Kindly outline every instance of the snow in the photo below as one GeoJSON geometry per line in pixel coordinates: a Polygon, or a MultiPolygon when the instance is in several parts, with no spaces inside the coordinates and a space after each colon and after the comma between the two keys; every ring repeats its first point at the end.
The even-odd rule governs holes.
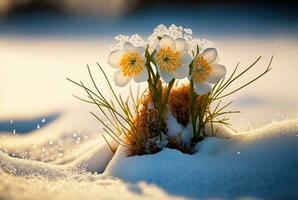
{"type": "Polygon", "coordinates": [[[61,200],[70,199],[74,200],[87,199],[93,200],[104,199],[137,199],[152,199],[152,198],[164,200],[165,199],[182,199],[182,198],[170,196],[156,186],[142,182],[135,184],[127,184],[120,180],[112,178],[104,178],[99,175],[92,175],[87,173],[82,175],[75,175],[65,178],[60,178],[56,180],[51,180],[41,177],[28,177],[16,176],[4,173],[0,170],[1,177],[0,178],[0,199],[10,200],[19,199],[41,200],[39,199],[48,200],[54,199],[61,200]]]}
{"type": "MultiPolygon", "coordinates": [[[[167,136],[178,139],[176,140],[178,141],[182,141],[183,145],[190,146],[192,135],[192,126],[190,122],[188,123],[186,127],[177,122],[176,118],[174,117],[172,113],[168,110],[166,117],[167,128],[168,128],[167,136]]],[[[205,131],[205,135],[212,136],[216,135],[216,137],[221,138],[230,138],[235,132],[227,127],[217,123],[213,123],[211,127],[211,123],[206,123],[205,131]]]]}
{"type": "MultiPolygon", "coordinates": [[[[41,166],[38,164],[46,162],[50,164],[55,164],[64,169],[71,170],[84,168],[88,171],[102,173],[107,165],[113,154],[106,143],[97,131],[94,132],[98,126],[91,127],[85,124],[88,116],[80,115],[85,119],[77,120],[78,116],[73,113],[69,113],[62,116],[53,123],[48,125],[43,129],[38,129],[28,134],[15,136],[10,134],[1,134],[0,147],[1,150],[10,154],[10,155],[14,154],[14,157],[21,158],[25,158],[31,161],[44,161],[42,162],[33,162],[29,164],[41,169],[36,171],[42,171],[43,165],[41,166]],[[78,138],[82,138],[80,144],[77,143],[78,138]],[[83,135],[87,136],[84,140],[83,135]],[[98,162],[100,159],[100,165],[98,162]]],[[[11,160],[4,156],[0,159],[5,159],[7,162],[11,160]]],[[[22,171],[25,173],[30,173],[30,168],[28,172],[22,171]]],[[[17,158],[15,162],[19,162],[17,158]]],[[[14,166],[18,166],[17,164],[13,164],[14,166]]]]}
{"type": "MultiPolygon", "coordinates": [[[[96,199],[100,198],[117,199],[154,199],[193,198],[222,198],[226,199],[237,198],[256,198],[273,199],[298,198],[298,174],[297,170],[298,164],[298,119],[276,122],[254,131],[230,134],[228,139],[211,137],[199,143],[196,147],[197,152],[193,155],[183,154],[177,150],[166,149],[156,154],[142,156],[126,157],[126,148],[119,146],[114,156],[102,139],[92,139],[85,142],[78,156],[70,156],[79,152],[73,151],[75,143],[68,142],[64,148],[66,156],[61,157],[59,161],[40,162],[30,158],[26,159],[14,158],[1,151],[0,156],[0,199],[96,199]]],[[[35,137],[36,147],[42,146],[46,142],[44,138],[38,142],[38,137],[42,138],[41,131],[45,132],[57,125],[61,128],[61,123],[66,121],[66,116],[43,128],[37,129],[38,133],[24,135],[22,139],[35,137]]],[[[8,136],[1,143],[1,148],[5,147],[6,143],[9,148],[13,149],[12,139],[22,148],[19,143],[20,137],[8,136]]],[[[68,132],[69,137],[73,138],[73,132],[60,130],[60,134],[68,132]]],[[[64,134],[63,140],[70,140],[64,134]]],[[[30,150],[37,151],[38,147],[30,150]]],[[[221,126],[219,131],[224,131],[221,126]]],[[[93,134],[89,133],[91,139],[93,134]]],[[[56,137],[61,138],[58,133],[56,137]]]]}
{"type": "Polygon", "coordinates": [[[183,127],[182,125],[178,123],[176,119],[169,110],[167,113],[166,120],[168,130],[167,135],[170,137],[176,138],[178,142],[179,141],[182,141],[184,145],[190,145],[192,134],[192,128],[190,123],[186,126],[188,127],[183,127]]]}
{"type": "Polygon", "coordinates": [[[298,197],[298,174],[297,170],[298,164],[298,119],[273,124],[255,131],[234,135],[231,139],[209,138],[201,142],[196,146],[198,152],[193,155],[189,155],[183,154],[175,150],[165,149],[161,152],[153,155],[140,156],[125,158],[125,147],[121,147],[107,167],[105,173],[125,180],[134,183],[143,180],[157,185],[171,194],[190,197],[213,198],[228,198],[253,197],[269,199],[275,198],[280,199],[298,197]]]}

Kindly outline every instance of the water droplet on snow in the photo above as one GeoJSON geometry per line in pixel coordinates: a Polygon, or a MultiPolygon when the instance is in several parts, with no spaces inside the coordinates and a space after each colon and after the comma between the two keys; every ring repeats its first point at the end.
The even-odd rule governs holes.
{"type": "Polygon", "coordinates": [[[78,136],[74,133],[73,136],[74,137],[78,136]]]}
{"type": "Polygon", "coordinates": [[[51,145],[54,143],[51,141],[48,143],[51,145]]]}
{"type": "Polygon", "coordinates": [[[16,134],[16,130],[14,128],[13,133],[14,134],[16,134]]]}
{"type": "Polygon", "coordinates": [[[37,128],[38,129],[40,129],[40,125],[38,123],[37,128]]]}
{"type": "Polygon", "coordinates": [[[12,118],[10,121],[11,125],[13,122],[12,118]]]}
{"type": "Polygon", "coordinates": [[[46,122],[45,118],[42,118],[42,123],[45,123],[46,122]]]}
{"type": "Polygon", "coordinates": [[[240,155],[240,152],[238,150],[237,154],[240,155]]]}

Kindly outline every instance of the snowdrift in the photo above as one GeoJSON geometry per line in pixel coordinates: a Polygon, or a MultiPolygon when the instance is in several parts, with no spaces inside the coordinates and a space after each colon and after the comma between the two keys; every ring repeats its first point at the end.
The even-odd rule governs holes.
{"type": "Polygon", "coordinates": [[[175,150],[165,149],[161,153],[150,155],[125,158],[125,150],[123,147],[119,148],[106,170],[105,173],[125,180],[129,182],[136,182],[144,180],[157,185],[172,194],[198,198],[232,198],[249,197],[271,199],[277,199],[298,198],[298,119],[272,124],[254,131],[238,134],[229,139],[209,138],[203,141],[196,146],[198,152],[193,155],[189,155],[183,154],[175,150]]]}
{"type": "MultiPolygon", "coordinates": [[[[170,199],[181,196],[189,198],[224,198],[228,199],[248,197],[270,199],[298,199],[298,118],[287,121],[277,122],[256,130],[249,132],[233,134],[229,139],[211,137],[199,143],[196,147],[197,152],[193,155],[183,154],[176,150],[166,149],[156,154],[142,156],[126,157],[126,149],[120,145],[114,156],[103,141],[91,142],[86,151],[75,159],[66,158],[60,162],[65,164],[48,163],[11,157],[4,153],[0,153],[0,199],[41,199],[65,198],[78,199],[83,198],[94,199],[98,197],[113,199],[121,197],[131,199],[147,198],[170,199]],[[96,171],[105,173],[99,175],[89,173],[96,171]]],[[[1,142],[1,146],[5,147],[5,142],[1,142]]]]}

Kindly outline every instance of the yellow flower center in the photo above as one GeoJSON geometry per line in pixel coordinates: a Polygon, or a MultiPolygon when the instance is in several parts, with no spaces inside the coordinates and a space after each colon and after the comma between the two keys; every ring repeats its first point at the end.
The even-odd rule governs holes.
{"type": "Polygon", "coordinates": [[[139,53],[135,52],[128,52],[123,55],[120,62],[120,67],[123,75],[128,77],[135,76],[141,73],[144,69],[144,61],[139,53]]]}
{"type": "Polygon", "coordinates": [[[212,69],[211,65],[201,56],[199,56],[194,59],[193,64],[192,77],[194,81],[200,83],[204,82],[210,73],[211,73],[212,69]]]}
{"type": "Polygon", "coordinates": [[[157,60],[160,66],[161,70],[168,72],[172,72],[176,71],[176,69],[182,65],[181,56],[180,52],[176,52],[171,49],[172,48],[166,47],[168,48],[161,48],[159,52],[157,54],[157,60]]]}

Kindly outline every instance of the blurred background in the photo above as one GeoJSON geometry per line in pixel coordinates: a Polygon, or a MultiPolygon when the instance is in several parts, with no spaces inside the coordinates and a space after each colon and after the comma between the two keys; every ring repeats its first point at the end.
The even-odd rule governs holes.
{"type": "MultiPolygon", "coordinates": [[[[111,78],[114,71],[108,67],[106,60],[112,45],[114,45],[113,37],[119,34],[131,34],[138,33],[148,37],[157,25],[162,24],[169,26],[173,24],[193,29],[194,36],[213,41],[220,54],[220,63],[225,64],[230,73],[239,60],[240,68],[244,68],[255,60],[259,55],[263,55],[263,59],[251,73],[239,80],[239,84],[244,83],[262,71],[268,63],[271,56],[274,55],[273,68],[272,72],[268,75],[231,98],[234,102],[235,109],[240,109],[242,113],[231,118],[234,128],[241,131],[259,127],[271,122],[289,118],[298,117],[298,99],[297,84],[298,65],[296,59],[298,52],[298,0],[244,0],[240,1],[228,0],[166,0],[162,1],[152,0],[148,1],[142,0],[0,0],[0,131],[10,131],[5,124],[9,124],[12,119],[28,119],[50,115],[54,113],[75,112],[79,117],[81,113],[88,113],[90,107],[73,98],[71,94],[84,95],[78,88],[66,81],[67,77],[77,80],[88,80],[86,65],[90,65],[95,74],[97,74],[96,61],[104,67],[111,78]]],[[[125,93],[125,87],[118,90],[125,93]]],[[[102,84],[103,91],[107,88],[102,84]]],[[[97,82],[102,83],[100,77],[97,82]]]]}

